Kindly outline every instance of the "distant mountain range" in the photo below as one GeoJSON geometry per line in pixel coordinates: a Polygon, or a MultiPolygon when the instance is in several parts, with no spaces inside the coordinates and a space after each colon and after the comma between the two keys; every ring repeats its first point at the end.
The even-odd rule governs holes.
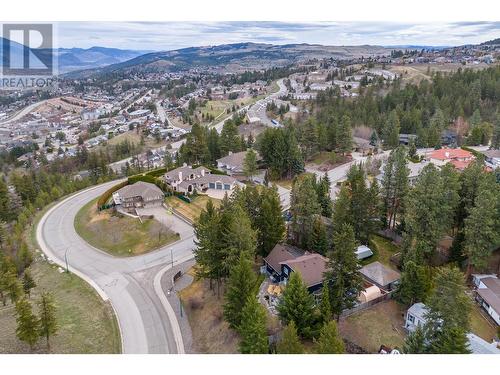
{"type": "MultiPolygon", "coordinates": [[[[152,51],[125,50],[113,48],[99,47],[92,47],[87,49],[77,48],[60,48],[53,50],[57,59],[59,73],[65,73],[76,70],[92,69],[123,62],[152,51]]],[[[11,54],[17,55],[13,58],[21,58],[23,54],[23,47],[21,44],[11,41],[11,54]]],[[[0,61],[3,59],[2,50],[0,47],[0,61]]],[[[0,42],[3,46],[4,39],[0,37],[0,42]]],[[[45,53],[50,53],[50,50],[41,50],[45,53]]]]}
{"type": "Polygon", "coordinates": [[[112,73],[149,72],[173,72],[192,67],[223,66],[229,71],[234,71],[266,68],[274,66],[283,66],[294,62],[312,59],[333,58],[337,59],[376,56],[388,54],[392,48],[387,48],[379,46],[328,46],[305,44],[298,44],[278,45],[254,43],[238,43],[214,46],[192,47],[170,51],[149,53],[139,56],[127,61],[95,69],[69,73],[68,77],[80,78],[112,73]]]}

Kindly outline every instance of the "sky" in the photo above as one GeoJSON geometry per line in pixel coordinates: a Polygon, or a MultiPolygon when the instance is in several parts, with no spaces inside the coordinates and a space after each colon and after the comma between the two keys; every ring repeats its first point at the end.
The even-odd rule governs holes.
{"type": "Polygon", "coordinates": [[[96,46],[126,49],[163,51],[195,46],[215,45],[242,42],[252,42],[276,44],[306,43],[328,45],[362,45],[366,44],[387,46],[398,45],[450,46],[479,43],[500,37],[500,22],[483,21],[473,22],[418,23],[358,22],[310,22],[306,23],[288,22],[246,22],[62,22],[57,25],[57,44],[61,47],[69,48],[73,47],[86,48],[96,46]]]}

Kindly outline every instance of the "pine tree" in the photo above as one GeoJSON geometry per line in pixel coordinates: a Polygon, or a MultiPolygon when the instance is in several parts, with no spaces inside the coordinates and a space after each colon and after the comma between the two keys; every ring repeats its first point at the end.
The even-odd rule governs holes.
{"type": "Polygon", "coordinates": [[[392,110],[389,115],[386,122],[384,127],[383,132],[384,145],[386,149],[392,149],[397,147],[399,143],[400,120],[396,110],[392,110]]]}
{"type": "Polygon", "coordinates": [[[449,329],[458,329],[467,332],[470,326],[470,314],[472,307],[472,302],[466,293],[465,280],[464,275],[456,268],[443,268],[437,270],[434,284],[435,286],[428,299],[426,305],[428,309],[426,316],[426,323],[424,331],[429,342],[435,341],[438,333],[442,331],[448,333],[453,332],[449,329]]]}
{"type": "Polygon", "coordinates": [[[257,170],[257,156],[256,152],[252,149],[250,149],[246,152],[245,157],[243,163],[243,167],[244,173],[246,177],[253,181],[253,177],[255,174],[257,170]]]}
{"type": "Polygon", "coordinates": [[[396,221],[403,211],[404,204],[409,188],[408,180],[409,170],[407,166],[405,149],[401,146],[391,152],[384,169],[384,173],[382,183],[382,188],[387,219],[389,228],[394,228],[396,225],[396,221]]]}
{"type": "Polygon", "coordinates": [[[261,206],[257,216],[257,244],[259,254],[264,257],[267,256],[277,243],[283,240],[286,230],[280,199],[275,185],[273,188],[266,188],[261,193],[261,206]]]}
{"type": "Polygon", "coordinates": [[[320,332],[320,336],[316,344],[315,348],[315,352],[319,354],[341,354],[345,352],[345,348],[344,343],[338,331],[336,321],[332,320],[324,324],[324,325],[320,332]]]}
{"type": "Polygon", "coordinates": [[[413,332],[408,335],[403,346],[403,353],[408,354],[424,354],[427,350],[425,340],[425,336],[423,331],[421,327],[417,327],[417,329],[413,332]]]}
{"type": "Polygon", "coordinates": [[[17,275],[14,270],[10,269],[5,275],[5,280],[7,293],[10,299],[11,303],[16,303],[22,295],[22,288],[21,284],[18,279],[17,275]]]}
{"type": "Polygon", "coordinates": [[[310,239],[310,243],[308,247],[311,250],[322,255],[326,255],[328,247],[328,242],[326,230],[325,226],[319,217],[315,218],[310,239]]]}
{"type": "Polygon", "coordinates": [[[464,252],[468,258],[468,274],[470,274],[472,269],[484,270],[488,264],[488,261],[492,251],[500,241],[500,211],[495,207],[500,207],[500,190],[496,184],[489,185],[486,181],[479,186],[479,193],[475,201],[475,205],[469,210],[469,215],[465,220],[464,234],[465,234],[464,252]]]}
{"type": "Polygon", "coordinates": [[[278,309],[279,315],[284,324],[288,324],[293,321],[296,325],[299,336],[308,338],[312,337],[315,322],[314,307],[314,299],[303,282],[300,274],[296,272],[292,272],[279,304],[278,309]]]}
{"type": "Polygon", "coordinates": [[[429,352],[436,354],[470,354],[468,339],[466,335],[466,332],[463,328],[455,327],[443,329],[438,331],[435,336],[429,347],[429,352]]]}
{"type": "Polygon", "coordinates": [[[39,321],[34,313],[33,313],[31,304],[29,302],[26,298],[22,298],[17,301],[16,306],[16,321],[17,323],[16,334],[19,339],[29,344],[31,351],[37,342],[39,337],[39,331],[40,325],[39,321]]]}
{"type": "Polygon", "coordinates": [[[304,174],[296,178],[293,185],[291,195],[291,206],[290,210],[292,215],[291,229],[295,237],[295,243],[298,244],[305,248],[309,243],[312,232],[313,222],[314,222],[313,218],[320,214],[321,210],[321,206],[319,205],[315,188],[315,176],[310,174],[304,174]]]}
{"type": "Polygon", "coordinates": [[[323,322],[327,322],[331,320],[332,318],[332,311],[331,306],[329,289],[330,289],[327,282],[324,282],[323,285],[321,297],[321,302],[319,308],[323,322]]]}
{"type": "Polygon", "coordinates": [[[58,330],[58,325],[56,319],[56,307],[54,301],[53,295],[49,292],[44,292],[41,296],[37,304],[38,304],[40,317],[39,318],[40,336],[46,338],[47,346],[48,351],[50,352],[50,337],[56,334],[58,330]]]}
{"type": "Polygon", "coordinates": [[[401,281],[395,294],[396,298],[402,303],[406,305],[411,305],[416,302],[423,302],[429,293],[431,286],[430,274],[424,266],[419,266],[413,260],[409,260],[404,264],[404,268],[401,277],[401,281]]]}
{"type": "Polygon", "coordinates": [[[336,134],[336,143],[338,152],[344,154],[351,151],[353,143],[352,135],[351,120],[348,115],[344,115],[341,120],[338,128],[336,134]]]}
{"type": "Polygon", "coordinates": [[[330,197],[330,182],[327,173],[326,172],[316,185],[316,189],[318,200],[319,205],[320,203],[321,209],[321,215],[328,218],[332,217],[333,203],[330,197]]]}
{"type": "Polygon", "coordinates": [[[232,269],[227,284],[225,296],[224,313],[224,318],[229,324],[231,328],[236,328],[241,324],[242,308],[249,297],[255,297],[256,277],[255,273],[252,268],[252,264],[246,254],[241,254],[238,262],[232,269]]]}
{"type": "Polygon", "coordinates": [[[32,289],[36,287],[36,283],[32,277],[30,272],[27,270],[25,270],[23,277],[23,281],[22,281],[24,293],[30,297],[31,288],[32,289]]]}
{"type": "Polygon", "coordinates": [[[304,348],[298,336],[296,327],[294,322],[292,320],[284,329],[282,332],[282,336],[277,345],[277,354],[304,354],[304,348]]]}
{"type": "Polygon", "coordinates": [[[265,309],[257,300],[254,296],[250,296],[242,309],[241,323],[238,329],[241,337],[240,346],[240,352],[244,354],[267,354],[269,351],[269,344],[266,327],[266,320],[267,318],[265,309]]]}
{"type": "Polygon", "coordinates": [[[325,279],[328,283],[331,289],[331,303],[332,311],[335,315],[339,316],[342,311],[353,307],[355,303],[360,291],[363,290],[362,279],[358,271],[359,265],[355,252],[357,246],[352,228],[349,224],[344,224],[339,231],[334,234],[333,241],[333,246],[334,250],[329,253],[328,272],[325,273],[325,279]]]}

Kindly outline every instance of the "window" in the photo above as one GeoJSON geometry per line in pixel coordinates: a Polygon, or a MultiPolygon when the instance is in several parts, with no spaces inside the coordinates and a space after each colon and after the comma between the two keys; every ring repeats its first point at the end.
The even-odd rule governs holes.
{"type": "Polygon", "coordinates": [[[209,188],[211,189],[215,189],[215,183],[210,182],[209,184],[209,188]]]}
{"type": "Polygon", "coordinates": [[[413,315],[409,314],[407,316],[407,320],[412,323],[415,323],[415,317],[413,315]]]}
{"type": "Polygon", "coordinates": [[[221,190],[222,190],[222,184],[219,182],[217,182],[216,185],[216,189],[221,190]]]}
{"type": "Polygon", "coordinates": [[[224,190],[230,190],[230,185],[228,184],[224,184],[224,190]]]}

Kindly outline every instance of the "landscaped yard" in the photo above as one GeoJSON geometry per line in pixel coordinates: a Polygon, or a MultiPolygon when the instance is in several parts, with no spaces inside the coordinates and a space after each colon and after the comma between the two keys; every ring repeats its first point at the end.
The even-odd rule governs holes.
{"type": "Polygon", "coordinates": [[[340,321],[339,327],[342,336],[346,339],[361,347],[370,353],[376,353],[382,344],[392,348],[401,348],[404,342],[406,335],[404,328],[404,314],[407,311],[394,300],[389,300],[380,303],[366,310],[354,314],[340,321]]]}
{"type": "Polygon", "coordinates": [[[215,207],[219,206],[221,201],[210,197],[205,195],[199,195],[197,196],[190,199],[192,199],[191,203],[188,203],[175,196],[171,196],[166,198],[166,203],[175,210],[189,220],[193,222],[198,218],[202,210],[205,209],[207,203],[210,199],[212,201],[215,207]]]}
{"type": "MultiPolygon", "coordinates": [[[[57,321],[59,328],[57,335],[51,338],[51,353],[75,354],[80,353],[121,353],[121,340],[118,326],[111,306],[100,298],[93,288],[81,279],[72,274],[60,273],[57,266],[51,265],[42,259],[34,250],[36,243],[34,225],[26,231],[27,239],[35,260],[30,269],[37,286],[31,292],[31,301],[33,305],[42,291],[48,290],[53,293],[57,310],[57,321]]],[[[0,353],[29,353],[29,346],[19,341],[15,334],[16,325],[14,305],[10,304],[4,307],[0,305],[0,353]]],[[[46,353],[45,340],[41,339],[33,352],[40,353],[46,353]]],[[[41,217],[42,213],[37,214],[37,220],[41,217]]]]}
{"type": "MultiPolygon", "coordinates": [[[[126,140],[131,143],[139,145],[141,140],[141,136],[134,130],[132,130],[115,136],[109,140],[108,139],[108,144],[113,145],[123,142],[126,140]]],[[[152,149],[158,148],[163,146],[167,143],[162,139],[159,143],[154,139],[145,136],[144,141],[143,151],[146,151],[152,149]]]]}
{"type": "Polygon", "coordinates": [[[98,212],[95,199],[83,207],[78,213],[75,219],[75,229],[80,236],[93,246],[117,256],[130,256],[142,254],[158,248],[173,242],[179,239],[179,235],[170,230],[162,224],[153,219],[143,219],[142,222],[137,219],[126,216],[118,215],[114,215],[113,211],[109,210],[98,212]]]}
{"type": "Polygon", "coordinates": [[[392,256],[400,251],[399,247],[395,245],[392,241],[377,235],[370,236],[370,247],[374,254],[373,256],[364,260],[361,264],[366,264],[378,261],[383,264],[393,269],[397,270],[396,265],[390,261],[391,256],[392,256]]]}

